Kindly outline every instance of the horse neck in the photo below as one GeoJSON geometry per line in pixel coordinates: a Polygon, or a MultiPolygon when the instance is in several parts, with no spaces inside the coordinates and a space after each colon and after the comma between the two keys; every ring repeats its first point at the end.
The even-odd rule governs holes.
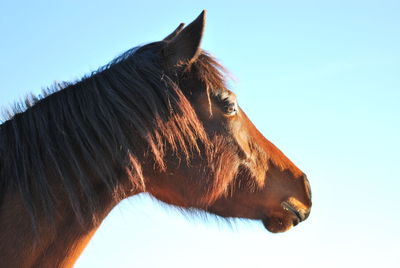
{"type": "MultiPolygon", "coordinates": [[[[38,103],[37,109],[32,109],[19,115],[16,122],[8,122],[0,128],[0,141],[7,140],[0,147],[2,153],[7,165],[3,165],[3,158],[0,164],[0,169],[5,168],[0,174],[0,267],[72,267],[75,261],[79,256],[102,221],[119,200],[113,197],[111,189],[124,188],[124,174],[113,167],[100,166],[97,162],[104,163],[116,162],[108,153],[93,151],[98,161],[91,161],[89,166],[87,161],[82,160],[82,150],[77,142],[69,144],[57,134],[73,128],[64,126],[63,120],[58,120],[57,115],[62,114],[57,109],[66,109],[66,103],[59,100],[68,98],[70,89],[54,94],[45,102],[38,103]],[[39,182],[45,185],[45,189],[52,194],[54,207],[51,216],[54,221],[49,221],[46,210],[41,202],[43,193],[34,184],[39,182]],[[22,176],[30,180],[33,187],[28,188],[33,198],[27,199],[18,187],[5,187],[14,184],[22,176]],[[40,118],[46,127],[37,126],[38,132],[33,135],[25,132],[29,125],[25,123],[30,118],[40,118]],[[23,161],[41,164],[27,167],[23,170],[33,170],[43,168],[40,172],[27,173],[15,172],[22,159],[29,159],[33,161],[23,161]],[[25,148],[29,148],[29,154],[25,150],[22,158],[17,153],[13,144],[19,144],[25,148]],[[91,190],[90,195],[83,195],[82,183],[91,190]],[[32,217],[32,212],[28,206],[29,202],[33,204],[35,216],[33,226],[32,217]],[[103,174],[107,174],[114,181],[106,181],[99,178],[103,174]],[[39,159],[39,154],[36,148],[48,158],[39,159]],[[80,215],[77,215],[77,210],[72,204],[78,204],[80,215]],[[22,138],[18,140],[14,132],[18,133],[22,138]],[[51,132],[49,126],[59,131],[51,132]],[[95,204],[91,207],[87,205],[91,201],[95,204]],[[106,187],[106,182],[110,184],[109,188],[106,187]],[[56,148],[53,152],[49,148],[56,148]],[[37,147],[31,147],[33,143],[37,147]],[[72,201],[69,195],[73,195],[72,201]],[[64,177],[59,176],[61,172],[64,177]]],[[[75,121],[68,124],[84,127],[77,116],[75,121]]],[[[92,107],[80,106],[83,114],[92,107]]],[[[69,133],[69,137],[73,137],[76,142],[78,137],[76,133],[69,133]]],[[[80,97],[80,91],[75,89],[76,99],[80,97]]],[[[110,147],[118,147],[110,142],[110,147]]],[[[86,138],[90,138],[90,132],[86,138]]]]}
{"type": "Polygon", "coordinates": [[[78,221],[71,210],[67,209],[60,209],[54,225],[50,225],[44,221],[37,221],[37,234],[33,229],[29,216],[25,211],[21,200],[14,194],[6,194],[4,197],[0,219],[0,252],[1,256],[0,261],[0,267],[41,267],[45,268],[62,267],[72,267],[74,263],[84,249],[99,226],[101,222],[115,205],[115,201],[110,198],[104,198],[96,216],[98,220],[96,224],[90,224],[83,226],[78,221]]]}
{"type": "MultiPolygon", "coordinates": [[[[128,100],[133,100],[135,92],[121,91],[120,94],[134,94],[131,96],[119,95],[109,90],[107,86],[101,87],[101,73],[98,80],[90,78],[55,93],[38,102],[30,109],[17,115],[0,127],[0,152],[4,152],[4,163],[0,162],[1,169],[0,178],[0,239],[0,267],[70,267],[81,252],[101,222],[113,207],[123,198],[143,191],[144,181],[142,171],[153,170],[154,162],[151,156],[143,157],[146,147],[147,132],[151,130],[147,124],[153,118],[149,115],[144,119],[139,117],[139,110],[130,114],[128,100]],[[134,123],[136,131],[129,131],[124,128],[130,126],[129,122],[134,123]],[[51,224],[44,218],[49,215],[56,220],[51,224]],[[37,236],[32,225],[33,218],[38,228],[37,236]],[[54,218],[50,212],[55,212],[54,218]],[[131,121],[136,118],[138,122],[131,121]],[[39,124],[32,127],[35,122],[39,124]]],[[[137,102],[138,110],[146,106],[137,102]]],[[[108,85],[105,79],[103,84],[108,85]]]]}

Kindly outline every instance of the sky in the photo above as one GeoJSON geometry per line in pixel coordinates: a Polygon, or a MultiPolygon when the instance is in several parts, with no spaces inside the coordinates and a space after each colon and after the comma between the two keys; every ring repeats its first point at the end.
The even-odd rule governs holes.
{"type": "Polygon", "coordinates": [[[207,1],[101,1],[41,1],[0,0],[0,106],[7,107],[30,92],[37,94],[44,88],[58,81],[74,81],[103,65],[119,54],[134,46],[163,39],[182,22],[189,23],[204,9],[208,11],[207,24],[202,47],[213,54],[231,71],[235,78],[230,84],[242,108],[263,134],[283,151],[309,178],[313,193],[313,208],[308,220],[283,234],[269,234],[258,221],[242,220],[229,224],[216,217],[199,217],[182,213],[143,194],[125,200],[110,213],[76,264],[75,268],[94,267],[104,268],[153,267],[282,267],[398,267],[400,246],[400,176],[398,171],[400,166],[400,1],[375,1],[207,1]]]}

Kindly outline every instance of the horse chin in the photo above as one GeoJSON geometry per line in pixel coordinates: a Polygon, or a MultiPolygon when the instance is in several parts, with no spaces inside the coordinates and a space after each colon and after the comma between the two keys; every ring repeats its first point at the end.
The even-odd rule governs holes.
{"type": "Polygon", "coordinates": [[[270,217],[263,219],[262,222],[265,228],[269,231],[273,233],[280,233],[288,231],[290,229],[298,223],[296,222],[289,218],[281,218],[273,217],[270,217]]]}

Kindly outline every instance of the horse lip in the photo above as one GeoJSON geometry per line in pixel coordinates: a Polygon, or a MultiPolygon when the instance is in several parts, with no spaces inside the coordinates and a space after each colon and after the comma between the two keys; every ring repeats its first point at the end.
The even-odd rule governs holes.
{"type": "Polygon", "coordinates": [[[305,215],[294,208],[294,206],[289,203],[290,202],[285,201],[281,203],[281,206],[286,210],[293,214],[293,215],[297,217],[297,220],[295,224],[296,225],[300,222],[304,221],[306,219],[306,215],[305,215]]]}

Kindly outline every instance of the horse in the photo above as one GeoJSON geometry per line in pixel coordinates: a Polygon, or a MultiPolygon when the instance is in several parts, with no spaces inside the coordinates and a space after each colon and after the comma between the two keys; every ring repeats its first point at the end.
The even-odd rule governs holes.
{"type": "Polygon", "coordinates": [[[242,218],[260,220],[268,231],[275,233],[286,231],[308,217],[311,207],[311,190],[306,175],[257,130],[238,104],[236,95],[226,87],[227,72],[219,62],[200,47],[205,24],[205,10],[193,22],[186,26],[182,23],[163,40],[130,49],[105,66],[73,83],[65,83],[46,90],[38,97],[31,96],[17,106],[0,126],[0,267],[72,267],[74,263],[108,213],[123,199],[145,192],[166,203],[185,209],[202,211],[228,218],[242,218]]]}

